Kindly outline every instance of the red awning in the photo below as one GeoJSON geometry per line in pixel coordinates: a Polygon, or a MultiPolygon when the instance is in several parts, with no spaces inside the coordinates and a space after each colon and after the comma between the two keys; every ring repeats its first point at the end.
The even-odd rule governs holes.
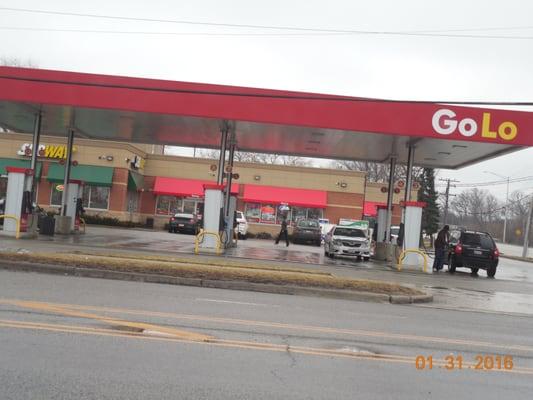
{"type": "Polygon", "coordinates": [[[377,206],[386,206],[386,203],[378,202],[365,201],[364,204],[363,216],[376,217],[377,215],[377,206]]]}
{"type": "Polygon", "coordinates": [[[246,202],[252,202],[274,204],[286,203],[290,206],[294,206],[318,208],[326,208],[327,202],[327,192],[325,191],[302,189],[298,189],[279,187],[252,185],[245,185],[243,199],[246,202]]]}
{"type": "MultiPolygon", "coordinates": [[[[204,197],[204,184],[214,183],[211,181],[197,180],[162,177],[156,177],[153,190],[154,194],[160,195],[181,196],[186,197],[190,196],[199,197],[204,197]]],[[[232,184],[231,193],[237,195],[239,191],[239,184],[232,184]]]]}

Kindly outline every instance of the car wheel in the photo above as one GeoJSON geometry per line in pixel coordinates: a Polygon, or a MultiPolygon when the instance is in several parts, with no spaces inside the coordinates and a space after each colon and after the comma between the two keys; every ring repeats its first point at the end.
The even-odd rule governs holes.
{"type": "Polygon", "coordinates": [[[495,276],[496,272],[496,265],[491,265],[487,270],[487,275],[489,278],[493,278],[495,276]]]}
{"type": "Polygon", "coordinates": [[[452,255],[449,259],[448,265],[448,269],[449,273],[455,273],[456,269],[456,262],[453,256],[452,255]]]}
{"type": "Polygon", "coordinates": [[[476,268],[472,267],[471,270],[471,274],[475,276],[479,275],[478,274],[479,268],[476,268]]]}

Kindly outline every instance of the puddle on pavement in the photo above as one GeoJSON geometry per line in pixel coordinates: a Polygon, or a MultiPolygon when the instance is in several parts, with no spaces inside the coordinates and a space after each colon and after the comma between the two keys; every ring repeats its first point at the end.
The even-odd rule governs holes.
{"type": "Polygon", "coordinates": [[[456,288],[446,288],[431,286],[426,286],[427,291],[434,295],[434,302],[424,306],[431,307],[448,307],[457,309],[487,311],[491,312],[514,313],[533,315],[533,295],[504,292],[489,292],[473,290],[468,290],[456,288]]]}

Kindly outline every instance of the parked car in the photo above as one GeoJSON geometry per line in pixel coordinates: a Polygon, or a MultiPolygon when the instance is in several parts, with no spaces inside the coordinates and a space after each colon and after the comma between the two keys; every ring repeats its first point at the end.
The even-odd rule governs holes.
{"type": "Polygon", "coordinates": [[[293,230],[292,239],[293,243],[308,243],[310,242],[320,247],[322,239],[321,232],[321,228],[318,220],[302,219],[298,220],[293,230]]]}
{"type": "Polygon", "coordinates": [[[236,211],[236,218],[237,226],[236,228],[239,240],[240,239],[246,239],[247,234],[249,226],[247,221],[242,211],[236,211]]]}
{"type": "Polygon", "coordinates": [[[198,233],[200,225],[200,221],[194,214],[182,213],[178,213],[170,218],[169,225],[169,233],[180,233],[185,232],[194,234],[198,233]]]}
{"type": "Polygon", "coordinates": [[[355,227],[345,226],[334,226],[326,236],[324,246],[324,254],[329,257],[341,256],[356,257],[359,259],[369,260],[370,256],[370,240],[367,236],[364,230],[355,227]]]}
{"type": "Polygon", "coordinates": [[[449,272],[454,273],[457,268],[470,268],[472,274],[477,274],[479,269],[486,270],[488,278],[495,276],[499,258],[499,251],[492,237],[488,233],[468,230],[458,230],[450,232],[450,239],[449,250],[447,259],[449,272]]]}

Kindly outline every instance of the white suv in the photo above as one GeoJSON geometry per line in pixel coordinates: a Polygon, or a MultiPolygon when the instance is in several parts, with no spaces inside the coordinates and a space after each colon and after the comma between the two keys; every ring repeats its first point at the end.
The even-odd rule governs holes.
{"type": "Polygon", "coordinates": [[[246,237],[248,230],[248,223],[242,211],[236,211],[236,216],[237,226],[236,228],[239,239],[246,239],[246,237]]]}
{"type": "Polygon", "coordinates": [[[355,227],[345,226],[334,226],[325,237],[324,250],[325,255],[331,258],[338,256],[356,257],[359,259],[364,258],[365,261],[369,260],[370,256],[370,242],[364,230],[355,227]]]}

